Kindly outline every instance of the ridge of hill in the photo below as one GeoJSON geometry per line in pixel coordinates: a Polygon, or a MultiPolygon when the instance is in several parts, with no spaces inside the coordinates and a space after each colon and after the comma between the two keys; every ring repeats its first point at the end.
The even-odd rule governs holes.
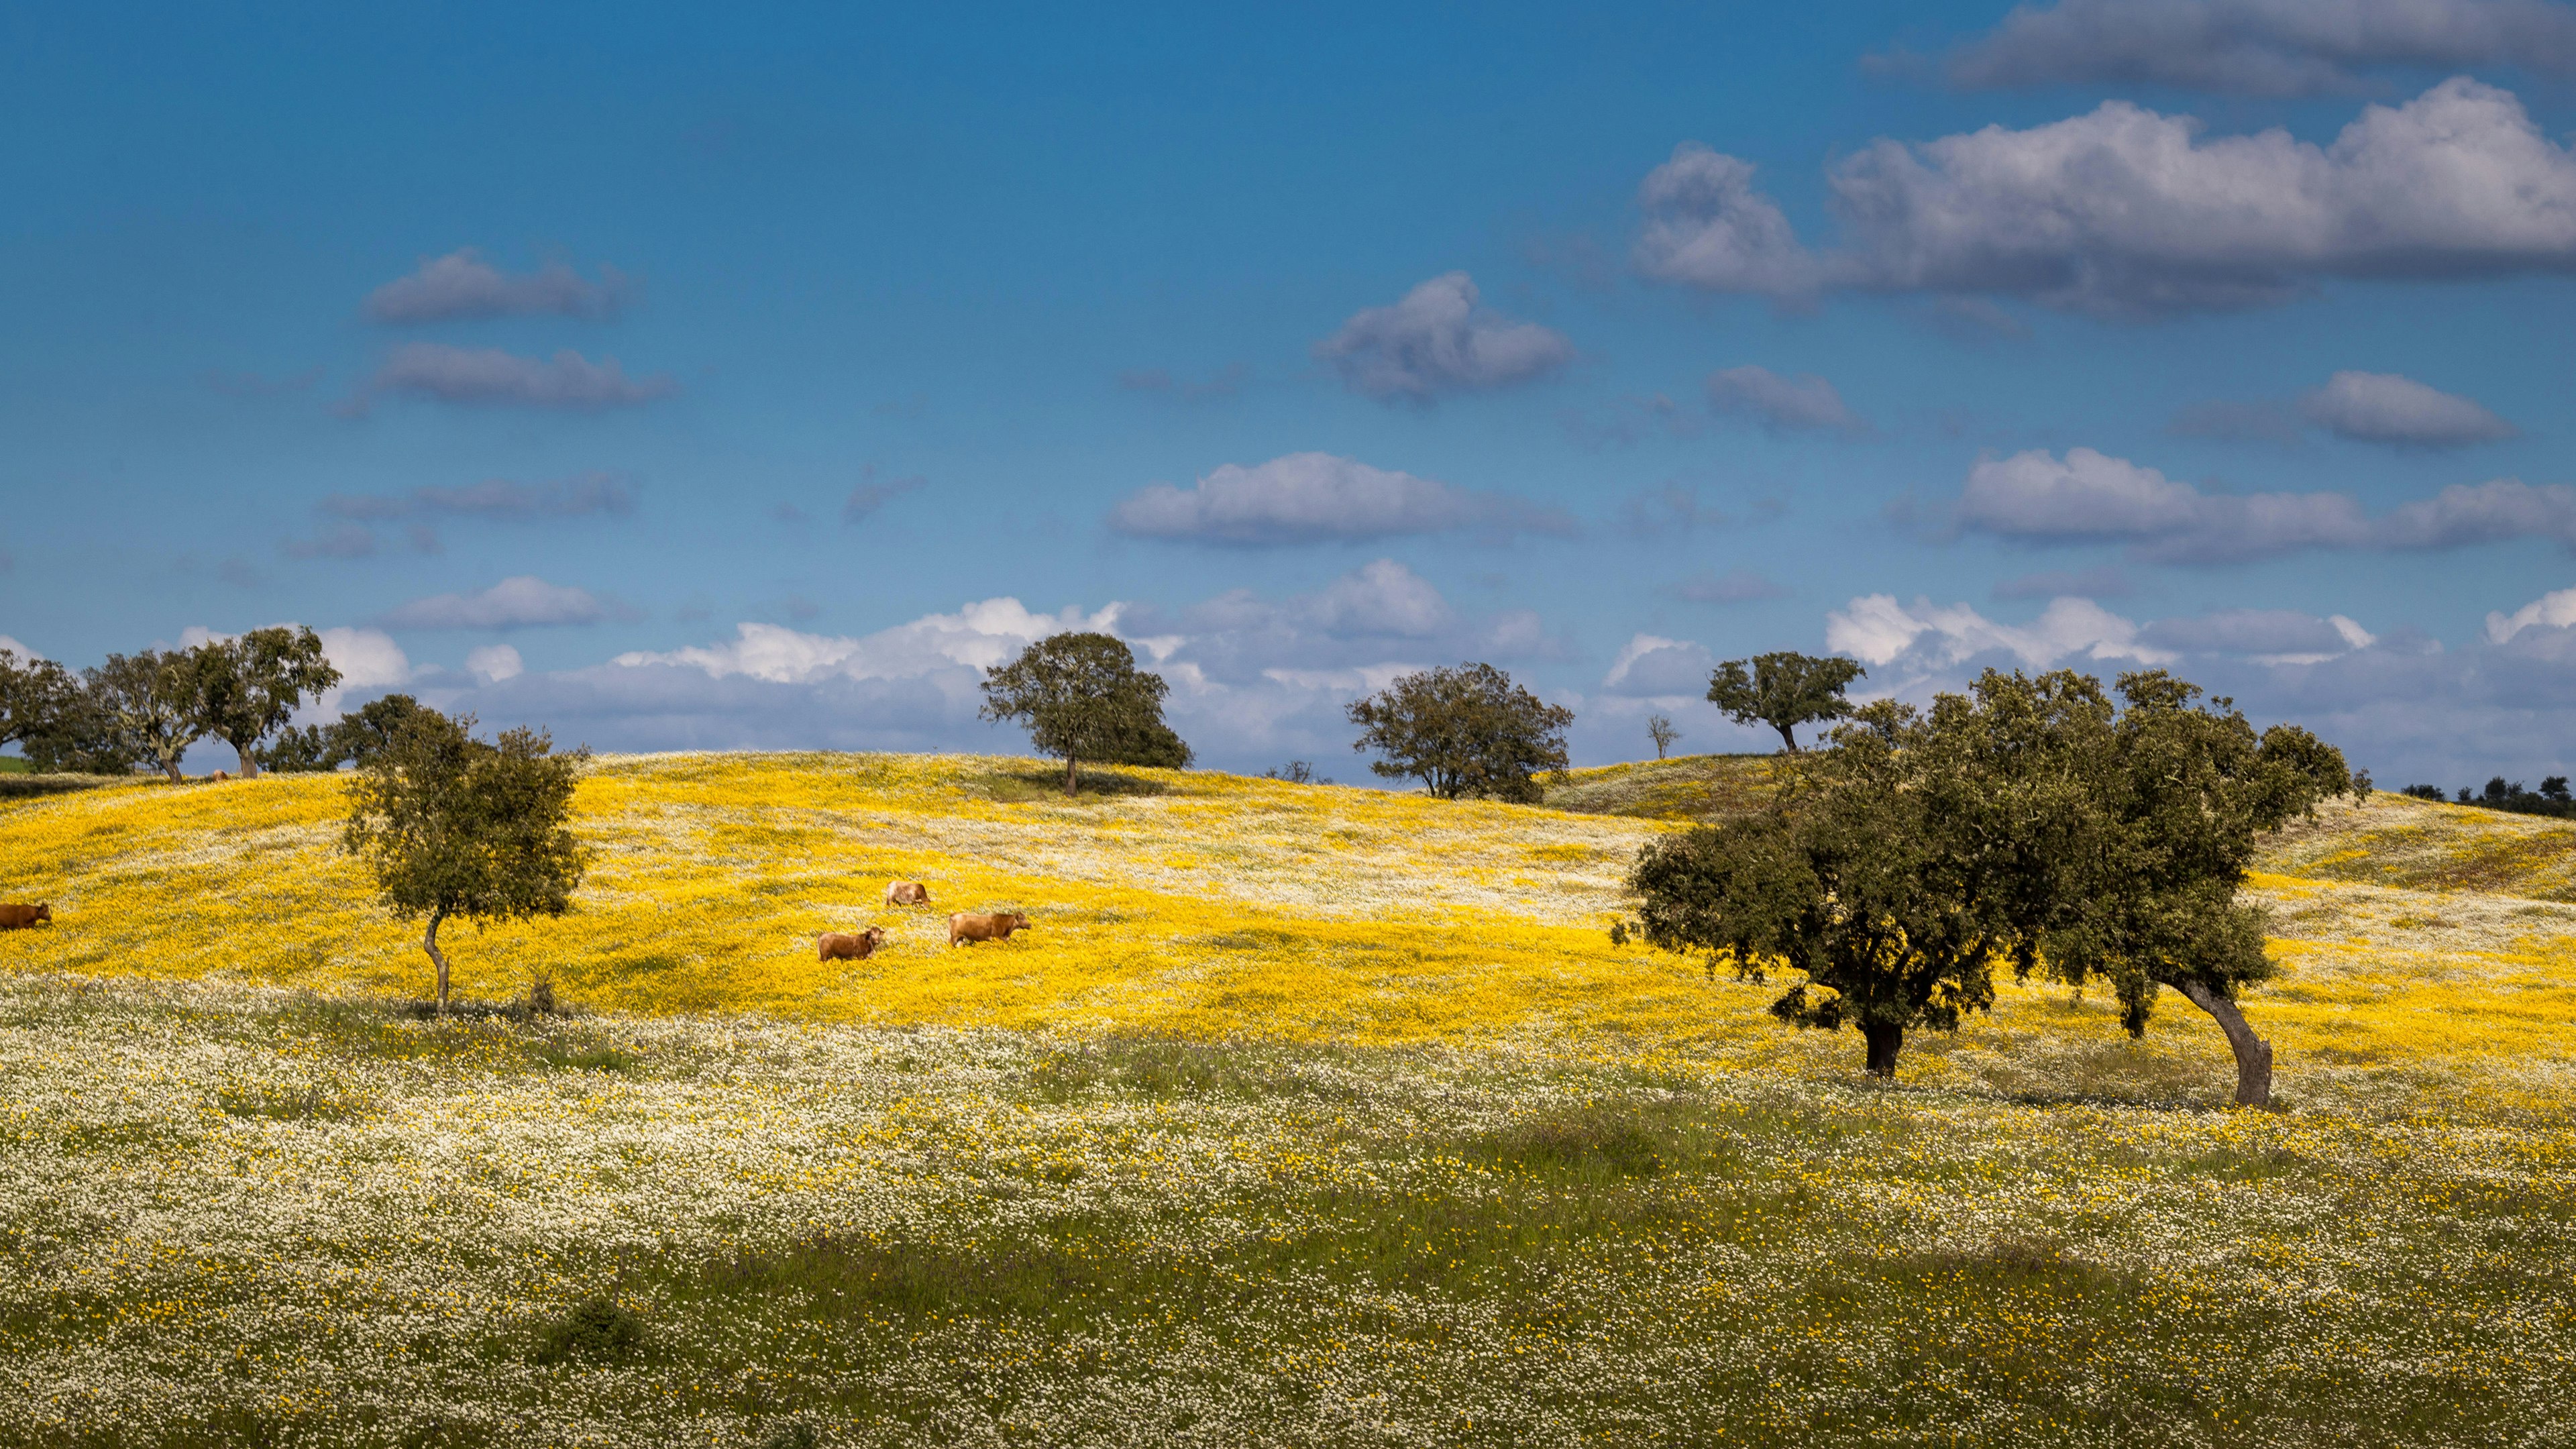
{"type": "Polygon", "coordinates": [[[1559,777],[1542,777],[1544,807],[1576,813],[1610,815],[1669,822],[1706,822],[1759,809],[1771,797],[1773,754],[1729,754],[1688,756],[1574,769],[1559,777]]]}

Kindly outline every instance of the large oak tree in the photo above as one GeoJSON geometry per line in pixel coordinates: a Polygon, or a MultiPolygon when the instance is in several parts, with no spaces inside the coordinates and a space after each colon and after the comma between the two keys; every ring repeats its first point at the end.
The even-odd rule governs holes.
{"type": "Polygon", "coordinates": [[[1348,719],[1364,728],[1353,750],[1376,750],[1383,758],[1371,762],[1371,771],[1386,778],[1419,778],[1431,794],[1442,798],[1485,797],[1535,804],[1543,794],[1535,775],[1568,767],[1565,732],[1575,719],[1571,710],[1546,703],[1491,664],[1470,663],[1422,671],[1397,679],[1382,692],[1347,705],[1348,719]]]}
{"type": "Polygon", "coordinates": [[[1082,761],[1183,769],[1192,761],[1191,749],[1162,719],[1161,707],[1169,686],[1160,676],[1137,669],[1133,653],[1123,641],[1099,632],[1066,632],[1033,643],[1013,662],[988,669],[982,686],[986,699],[978,714],[991,721],[1016,720],[1028,728],[1034,748],[1066,762],[1065,792],[1077,793],[1082,761]]]}

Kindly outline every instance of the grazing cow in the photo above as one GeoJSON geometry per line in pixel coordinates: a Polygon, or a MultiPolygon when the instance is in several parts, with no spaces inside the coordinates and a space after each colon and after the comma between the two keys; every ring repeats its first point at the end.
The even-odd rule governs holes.
{"type": "Polygon", "coordinates": [[[885,903],[889,906],[928,905],[931,898],[925,887],[917,881],[898,881],[890,882],[885,891],[885,903]]]}
{"type": "Polygon", "coordinates": [[[885,937],[883,928],[871,927],[860,933],[824,933],[818,939],[818,961],[868,959],[885,937]]]}
{"type": "Polygon", "coordinates": [[[225,770],[217,769],[208,777],[211,782],[223,782],[229,780],[230,776],[225,770]]]}
{"type": "Polygon", "coordinates": [[[49,903],[38,903],[33,905],[19,904],[0,905],[0,929],[15,929],[28,928],[40,923],[52,923],[52,918],[49,903]]]}
{"type": "Polygon", "coordinates": [[[1031,929],[1031,923],[1023,913],[980,914],[959,912],[949,916],[949,935],[952,948],[960,944],[996,940],[1007,941],[1015,930],[1031,929]]]}

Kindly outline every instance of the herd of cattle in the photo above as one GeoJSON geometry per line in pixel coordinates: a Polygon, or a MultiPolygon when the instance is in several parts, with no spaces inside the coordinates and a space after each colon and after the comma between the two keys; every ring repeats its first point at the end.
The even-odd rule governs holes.
{"type": "MultiPolygon", "coordinates": [[[[988,941],[1007,941],[1015,931],[1032,929],[1026,914],[956,912],[948,917],[950,947],[988,941]]],[[[886,937],[884,928],[871,926],[857,933],[825,933],[818,937],[818,961],[867,960],[886,937]]],[[[20,929],[53,922],[49,903],[0,904],[0,929],[20,929]]],[[[931,902],[927,888],[915,881],[895,881],[888,885],[884,898],[889,906],[926,906],[931,902]]]]}
{"type": "MultiPolygon", "coordinates": [[[[1007,941],[1015,931],[1032,929],[1026,914],[955,912],[948,917],[950,947],[994,940],[1007,941]]],[[[882,927],[872,926],[856,933],[825,933],[817,938],[818,961],[867,960],[886,937],[882,927]]],[[[884,899],[889,907],[930,905],[929,892],[920,882],[898,880],[888,884],[884,899]]]]}

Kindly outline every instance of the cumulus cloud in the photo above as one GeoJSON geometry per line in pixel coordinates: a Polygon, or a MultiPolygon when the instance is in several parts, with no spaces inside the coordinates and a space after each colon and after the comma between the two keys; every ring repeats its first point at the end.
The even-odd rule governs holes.
{"type": "Polygon", "coordinates": [[[1755,421],[1774,432],[1826,430],[1853,433],[1868,432],[1868,425],[1848,408],[1834,387],[1822,377],[1810,374],[1789,378],[1749,364],[1711,373],[1704,387],[1711,405],[1719,413],[1755,421]]]}
{"type": "Polygon", "coordinates": [[[1312,614],[1326,632],[1342,636],[1375,634],[1419,638],[1434,635],[1454,622],[1452,611],[1434,586],[1395,560],[1378,559],[1333,581],[1313,599],[1312,614]]]}
{"type": "Polygon", "coordinates": [[[507,578],[487,589],[471,594],[449,593],[414,600],[386,613],[381,622],[388,628],[415,630],[504,630],[528,627],[593,624],[609,616],[610,607],[586,589],[551,584],[534,575],[507,578]]]}
{"type": "Polygon", "coordinates": [[[586,280],[562,262],[551,262],[532,274],[510,275],[491,266],[470,246],[437,258],[425,258],[413,273],[380,286],[366,298],[366,313],[377,322],[402,324],[457,319],[479,319],[518,315],[548,314],[602,321],[618,313],[629,291],[626,279],[613,267],[602,267],[599,281],[586,280]]]}
{"type": "Polygon", "coordinates": [[[2066,660],[2119,661],[2154,664],[2169,662],[2175,655],[2140,642],[2138,625],[2083,598],[2055,598],[2030,625],[1996,624],[1965,603],[1938,605],[1919,597],[1911,606],[1901,605],[1891,594],[1860,596],[1827,615],[1826,641],[1828,649],[1853,656],[1868,665],[1945,669],[1987,653],[2007,654],[2027,668],[2048,668],[2066,660]]]}
{"type": "Polygon", "coordinates": [[[1268,546],[1338,541],[1352,542],[1474,528],[1500,533],[1528,531],[1571,533],[1570,519],[1503,495],[1477,492],[1399,471],[1378,469],[1349,458],[1317,452],[1290,454],[1250,468],[1228,463],[1200,478],[1191,490],[1155,483],[1119,502],[1108,517],[1109,527],[1124,535],[1242,546],[1268,546]]]}
{"type": "Polygon", "coordinates": [[[2334,492],[2212,494],[2147,467],[2086,448],[2073,448],[2061,459],[2041,449],[1975,463],[1957,506],[1961,527],[2036,543],[2126,541],[2140,558],[2169,562],[2222,562],[2308,549],[2435,549],[2542,536],[2576,549],[2576,489],[2504,479],[2446,488],[2430,499],[2413,500],[2374,518],[2351,496],[2334,492]]]}
{"type": "Polygon", "coordinates": [[[0,651],[14,653],[20,660],[36,660],[44,657],[14,637],[6,634],[0,634],[0,651]]]}
{"type": "Polygon", "coordinates": [[[2390,69],[2453,70],[2507,64],[2555,75],[2576,74],[2576,9],[2543,0],[2062,0],[2054,5],[2021,4],[1994,31],[1950,52],[1940,69],[1951,85],[1975,89],[2073,85],[2155,85],[2228,94],[2283,96],[2354,92],[2371,86],[2373,74],[2390,69]]]}
{"type": "Polygon", "coordinates": [[[2305,395],[2300,404],[2308,420],[2346,439],[2407,447],[2442,448],[2515,437],[2515,427],[2472,399],[2442,392],[2404,376],[2345,370],[2335,373],[2326,385],[2305,395]]]}
{"type": "Polygon", "coordinates": [[[2266,663],[2312,663],[2377,643],[2376,637],[2353,619],[2339,614],[2321,617],[2294,610],[2237,609],[2217,611],[2196,617],[2155,620],[2139,631],[2138,640],[2149,647],[2180,654],[2235,654],[2266,663]]]}
{"type": "Polygon", "coordinates": [[[465,667],[470,674],[487,681],[497,682],[514,677],[524,672],[523,658],[514,647],[506,644],[494,644],[470,650],[465,659],[465,667]]]}
{"type": "Polygon", "coordinates": [[[1451,272],[1419,284],[1394,305],[1360,311],[1312,349],[1317,359],[1333,366],[1350,389],[1381,400],[1423,403],[1443,393],[1491,390],[1537,379],[1556,372],[1573,359],[1573,345],[1561,334],[1539,324],[1514,321],[1480,304],[1479,291],[1466,272],[1451,272]]]}
{"type": "Polygon", "coordinates": [[[1638,632],[1622,648],[1599,685],[1604,693],[1629,698],[1704,699],[1717,663],[1708,650],[1694,642],[1669,639],[1638,632]]]}
{"type": "Polygon", "coordinates": [[[353,407],[362,411],[367,397],[387,393],[411,394],[462,405],[492,405],[590,411],[649,402],[676,393],[677,383],[664,373],[631,379],[613,356],[593,363],[572,349],[559,350],[550,360],[525,357],[497,348],[471,349],[432,343],[410,343],[394,349],[353,407]]]}
{"type": "Polygon", "coordinates": [[[2272,305],[2306,294],[2323,278],[2446,279],[2576,271],[2576,154],[2545,136],[2513,94],[2460,76],[2399,107],[2369,106],[2327,146],[2300,141],[2284,130],[2209,138],[2197,120],[2111,100],[2087,114],[2018,131],[1997,126],[1913,145],[1882,138],[1836,164],[1826,179],[1846,235],[1841,249],[1814,253],[1799,243],[1778,207],[1752,189],[1749,165],[1688,145],[1643,182],[1637,264],[1645,276],[1695,287],[1795,299],[1824,287],[2018,297],[2059,309],[2105,316],[2145,317],[2272,305]]]}
{"type": "Polygon", "coordinates": [[[495,478],[464,486],[425,486],[400,494],[336,494],[325,498],[317,507],[326,516],[355,521],[378,521],[421,516],[470,517],[515,520],[627,515],[635,509],[635,485],[621,474],[595,470],[564,479],[533,484],[495,478]]]}
{"type": "Polygon", "coordinates": [[[360,690],[386,688],[408,683],[416,673],[405,652],[386,634],[377,629],[357,627],[334,627],[317,631],[327,659],[342,674],[341,690],[360,690]]]}
{"type": "Polygon", "coordinates": [[[2509,614],[2491,611],[2486,620],[2486,636],[2491,643],[2504,644],[2526,630],[2537,628],[2560,629],[2576,627],[2576,588],[2551,592],[2509,614]]]}

